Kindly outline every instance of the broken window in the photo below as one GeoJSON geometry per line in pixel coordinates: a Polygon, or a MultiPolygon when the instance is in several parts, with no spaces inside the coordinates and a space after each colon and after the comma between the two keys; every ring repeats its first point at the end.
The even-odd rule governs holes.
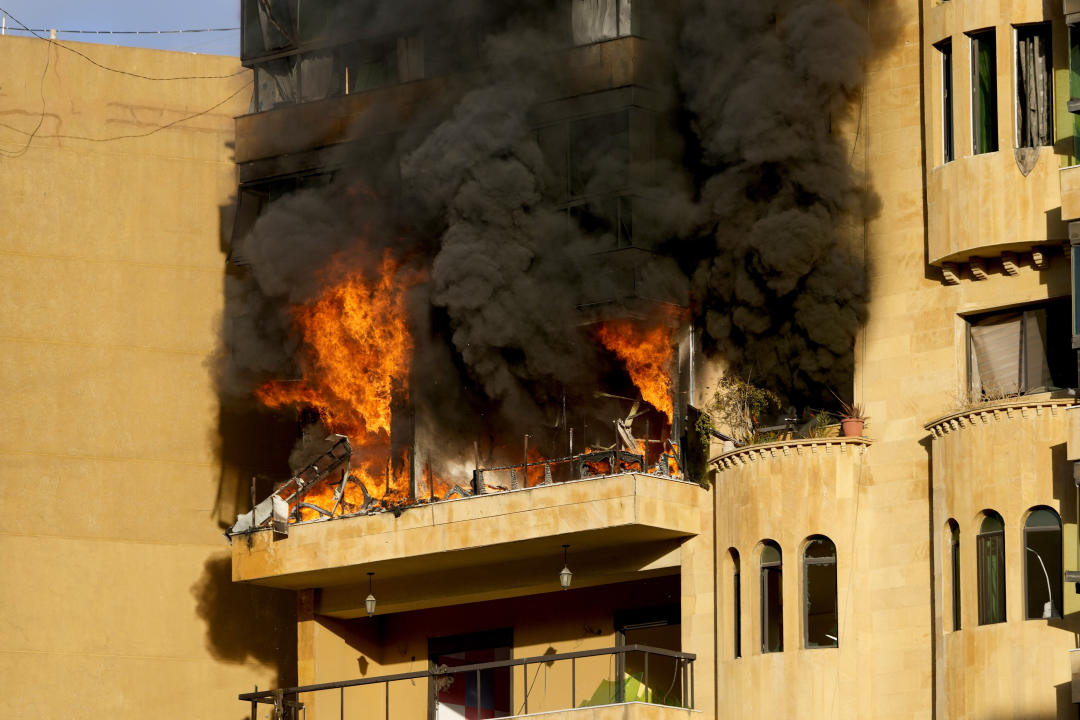
{"type": "Polygon", "coordinates": [[[243,27],[243,41],[242,54],[245,59],[261,56],[273,51],[288,48],[295,44],[294,22],[290,8],[290,0],[244,0],[242,21],[243,27]]]}
{"type": "Polygon", "coordinates": [[[299,57],[299,85],[302,99],[304,102],[322,99],[343,94],[345,90],[343,71],[337,53],[331,50],[325,50],[306,54],[299,57]]]}
{"type": "Polygon", "coordinates": [[[1017,147],[1037,147],[1052,144],[1052,102],[1053,88],[1051,76],[1051,28],[1049,23],[1016,27],[1017,82],[1017,147]]]}
{"type": "Polygon", "coordinates": [[[823,536],[813,536],[804,550],[805,614],[805,643],[807,648],[838,647],[838,616],[836,550],[832,541],[823,536]]]}
{"type": "Polygon", "coordinates": [[[733,574],[732,599],[733,639],[733,657],[738,658],[742,657],[741,648],[741,593],[740,570],[740,560],[738,551],[731,547],[729,554],[731,561],[733,574]]]}
{"type": "Polygon", "coordinates": [[[297,103],[299,96],[299,86],[296,55],[283,58],[266,61],[255,68],[256,87],[255,102],[257,111],[269,110],[282,105],[297,103]]]}
{"type": "Polygon", "coordinates": [[[583,45],[629,35],[631,31],[631,0],[572,0],[572,37],[575,45],[583,45]]]}
{"type": "Polygon", "coordinates": [[[385,39],[374,41],[364,41],[343,46],[338,50],[347,94],[362,92],[398,83],[397,60],[398,56],[396,39],[385,39]]]}
{"type": "Polygon", "coordinates": [[[1045,507],[1034,509],[1027,518],[1024,529],[1025,571],[1025,593],[1026,619],[1041,619],[1058,618],[1062,616],[1062,544],[1060,518],[1054,510],[1045,507]]]}
{"type": "Polygon", "coordinates": [[[973,316],[968,319],[968,337],[969,385],[972,396],[996,398],[1018,394],[1027,394],[1068,387],[1075,385],[1075,359],[1071,349],[1070,308],[1067,300],[1058,300],[1009,311],[973,316]]]}
{"type": "Polygon", "coordinates": [[[1005,548],[1004,523],[1000,515],[992,511],[988,511],[983,520],[976,538],[978,581],[979,624],[983,625],[1004,622],[1006,618],[1005,573],[1005,548]]]}
{"type": "Polygon", "coordinates": [[[951,593],[952,631],[961,630],[961,606],[960,555],[960,538],[959,527],[955,520],[950,519],[947,524],[948,531],[950,538],[951,593]]]}
{"type": "Polygon", "coordinates": [[[940,55],[942,92],[941,91],[942,111],[942,163],[948,163],[955,159],[954,146],[953,101],[953,60],[951,39],[946,39],[935,45],[940,55]]]}
{"type": "Polygon", "coordinates": [[[971,71],[973,150],[975,154],[998,151],[998,141],[996,75],[996,34],[994,28],[970,34],[971,50],[971,71]]]}
{"type": "Polygon", "coordinates": [[[782,652],[783,646],[782,554],[778,545],[772,541],[765,541],[762,548],[760,570],[761,616],[761,653],[782,652]]]}

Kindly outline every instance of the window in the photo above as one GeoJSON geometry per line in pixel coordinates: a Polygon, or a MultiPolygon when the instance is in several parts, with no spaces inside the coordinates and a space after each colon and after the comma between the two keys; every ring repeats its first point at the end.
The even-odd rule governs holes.
{"type": "Polygon", "coordinates": [[[1017,87],[1017,147],[1038,147],[1052,144],[1052,105],[1053,87],[1051,72],[1052,49],[1049,23],[1016,27],[1017,87]]]}
{"type": "Polygon", "coordinates": [[[572,0],[572,37],[575,45],[587,44],[629,35],[631,31],[631,0],[572,0]]]}
{"type": "Polygon", "coordinates": [[[937,43],[934,47],[939,51],[941,64],[942,102],[942,163],[948,163],[955,159],[954,144],[953,103],[953,77],[952,44],[950,38],[937,43]]]}
{"type": "Polygon", "coordinates": [[[740,569],[740,560],[738,551],[731,547],[729,554],[731,560],[733,573],[732,596],[733,640],[733,657],[738,658],[742,657],[741,648],[741,592],[740,569]]]}
{"type": "Polygon", "coordinates": [[[976,398],[1034,393],[1074,386],[1076,377],[1075,355],[1071,349],[1070,308],[1068,298],[1004,311],[968,317],[968,338],[969,384],[971,395],[976,398]]]}
{"type": "Polygon", "coordinates": [[[976,538],[978,579],[979,625],[1004,622],[1006,618],[1005,573],[1005,548],[1004,523],[1000,515],[992,511],[988,511],[983,519],[979,533],[976,538]]]}
{"type": "Polygon", "coordinates": [[[1069,98],[1068,107],[1071,117],[1073,148],[1070,164],[1076,164],[1076,158],[1080,156],[1080,115],[1072,111],[1075,106],[1073,100],[1080,98],[1080,27],[1073,25],[1068,25],[1069,50],[1069,98]]]}
{"type": "Polygon", "coordinates": [[[836,552],[834,542],[823,536],[813,536],[806,546],[803,557],[805,606],[804,611],[805,637],[805,648],[838,647],[838,620],[836,552]]]}
{"type": "Polygon", "coordinates": [[[1062,616],[1062,547],[1060,519],[1054,510],[1045,507],[1034,509],[1027,518],[1024,529],[1025,569],[1025,619],[1041,619],[1058,618],[1062,616]]]}
{"type": "Polygon", "coordinates": [[[951,593],[952,631],[961,630],[961,591],[960,568],[960,534],[958,525],[955,520],[950,519],[947,524],[948,531],[950,536],[951,593]]]}
{"type": "Polygon", "coordinates": [[[977,154],[998,151],[997,129],[996,52],[995,44],[996,34],[993,29],[969,34],[971,45],[972,130],[973,152],[977,154]]]}
{"type": "Polygon", "coordinates": [[[434,684],[434,692],[429,693],[429,718],[436,720],[453,720],[506,717],[512,714],[510,667],[492,668],[478,672],[453,673],[452,667],[511,659],[513,643],[512,629],[503,629],[445,637],[428,639],[429,661],[435,666],[444,665],[451,669],[447,675],[428,680],[434,684]]]}
{"type": "Polygon", "coordinates": [[[779,652],[783,651],[783,613],[782,590],[782,555],[779,547],[774,541],[765,541],[761,552],[760,581],[761,603],[761,647],[763,653],[779,652]]]}

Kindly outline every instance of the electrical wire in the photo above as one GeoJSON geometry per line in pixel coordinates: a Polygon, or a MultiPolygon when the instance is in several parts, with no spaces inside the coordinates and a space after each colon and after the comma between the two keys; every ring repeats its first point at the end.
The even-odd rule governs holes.
{"type": "MultiPolygon", "coordinates": [[[[35,137],[46,139],[62,139],[81,140],[91,142],[109,142],[122,139],[126,139],[147,137],[161,131],[212,112],[233,99],[246,89],[252,87],[253,83],[249,81],[240,87],[225,98],[212,106],[201,111],[182,117],[143,133],[133,133],[101,138],[67,134],[39,134],[41,120],[32,134],[1,122],[0,126],[28,136],[27,145],[21,150],[14,157],[24,154],[35,137]]],[[[42,115],[42,120],[45,114],[43,110],[42,115]]]]}
{"type": "Polygon", "coordinates": [[[85,54],[54,39],[45,37],[23,23],[4,8],[0,6],[0,12],[9,17],[25,31],[37,38],[63,49],[82,58],[98,68],[123,75],[151,81],[202,80],[225,79],[245,73],[247,69],[243,68],[231,74],[219,75],[201,75],[179,76],[156,77],[112,67],[99,62],[85,54]]]}
{"type": "Polygon", "coordinates": [[[10,159],[16,159],[27,153],[31,145],[43,124],[46,113],[45,82],[46,76],[51,63],[52,50],[51,46],[46,48],[46,61],[39,79],[39,93],[41,101],[41,111],[38,119],[33,131],[29,133],[19,130],[24,134],[28,135],[25,145],[17,151],[10,151],[0,148],[0,156],[10,159]]]}
{"type": "Polygon", "coordinates": [[[19,27],[9,29],[13,32],[23,32],[38,33],[55,32],[59,34],[117,35],[157,35],[168,34],[201,33],[223,32],[240,31],[240,27],[220,28],[187,29],[147,30],[96,30],[74,29],[32,28],[19,27]]]}

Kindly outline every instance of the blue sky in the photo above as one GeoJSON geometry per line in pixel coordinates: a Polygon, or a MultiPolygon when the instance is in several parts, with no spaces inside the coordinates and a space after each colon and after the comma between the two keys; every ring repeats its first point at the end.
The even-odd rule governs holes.
{"type": "MultiPolygon", "coordinates": [[[[81,29],[90,30],[161,30],[230,27],[239,27],[240,0],[237,0],[112,0],[0,0],[0,8],[31,28],[81,29]]],[[[96,42],[221,55],[239,55],[239,31],[232,32],[165,35],[92,35],[58,34],[57,39],[64,41],[96,42]]],[[[8,33],[19,26],[9,17],[7,21],[8,33]]]]}

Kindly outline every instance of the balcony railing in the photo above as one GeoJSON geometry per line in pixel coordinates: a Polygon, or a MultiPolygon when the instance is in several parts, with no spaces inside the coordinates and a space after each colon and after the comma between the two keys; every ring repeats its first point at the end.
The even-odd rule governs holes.
{"type": "MultiPolygon", "coordinates": [[[[320,716],[347,718],[346,689],[382,685],[383,689],[355,699],[350,710],[366,718],[375,717],[381,708],[386,720],[391,718],[391,686],[396,683],[409,683],[414,690],[401,706],[410,714],[417,710],[416,692],[426,692],[428,707],[438,707],[440,690],[459,678],[467,683],[474,673],[475,684],[468,693],[476,702],[477,707],[468,707],[479,717],[494,709],[482,706],[484,676],[491,682],[495,671],[507,670],[497,682],[512,684],[513,669],[521,668],[521,697],[511,704],[522,711],[505,713],[511,715],[528,714],[531,694],[535,713],[631,702],[640,702],[690,710],[694,710],[694,654],[637,644],[623,646],[453,666],[433,665],[426,670],[263,691],[240,694],[238,699],[251,703],[251,718],[256,718],[259,704],[273,705],[275,718],[298,720],[306,717],[307,705],[317,703],[324,708],[322,698],[337,706],[320,712],[320,716]],[[579,661],[608,656],[611,673],[605,672],[591,696],[580,700],[578,695],[579,661]],[[557,663],[569,664],[569,687],[558,687],[556,683],[530,689],[529,668],[543,665],[550,669],[557,663]],[[429,679],[426,691],[418,689],[412,680],[429,679]],[[568,692],[569,697],[561,700],[554,696],[568,692]],[[320,699],[300,697],[321,693],[320,699]],[[659,677],[661,682],[655,688],[651,683],[659,677]],[[650,678],[650,657],[654,672],[650,678]]],[[[591,679],[587,686],[597,682],[596,663],[584,671],[591,679]]]]}

